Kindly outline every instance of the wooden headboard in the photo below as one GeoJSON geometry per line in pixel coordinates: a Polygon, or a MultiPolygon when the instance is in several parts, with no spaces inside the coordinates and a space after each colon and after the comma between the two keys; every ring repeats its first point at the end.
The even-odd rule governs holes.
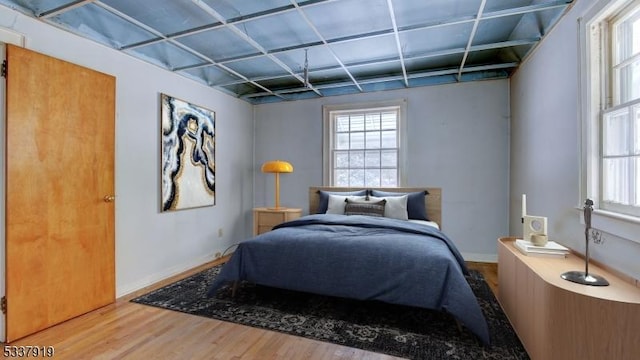
{"type": "MultiPolygon", "coordinates": [[[[395,187],[393,188],[373,188],[377,190],[391,192],[414,192],[427,190],[429,194],[425,197],[427,216],[430,220],[436,222],[442,229],[442,209],[441,188],[425,187],[420,188],[416,187],[395,187]]],[[[336,191],[340,192],[345,191],[355,191],[363,189],[362,187],[357,188],[341,187],[318,186],[309,188],[309,214],[315,214],[319,204],[319,195],[318,190],[331,191],[336,191]]]]}

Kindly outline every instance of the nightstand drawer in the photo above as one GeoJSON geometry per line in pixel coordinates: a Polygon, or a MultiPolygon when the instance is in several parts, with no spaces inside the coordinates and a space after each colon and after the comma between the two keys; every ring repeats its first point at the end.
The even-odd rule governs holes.
{"type": "Polygon", "coordinates": [[[255,236],[272,230],[273,227],[279,224],[299,218],[303,210],[294,208],[281,208],[277,209],[269,208],[254,208],[253,211],[254,222],[253,231],[253,235],[255,236]]]}
{"type": "Polygon", "coordinates": [[[270,212],[268,213],[264,212],[260,212],[257,214],[258,218],[258,223],[260,226],[267,225],[274,226],[281,223],[285,221],[285,213],[278,213],[270,212]]]}
{"type": "Polygon", "coordinates": [[[274,225],[258,225],[257,231],[256,235],[268,232],[272,230],[274,225]]]}

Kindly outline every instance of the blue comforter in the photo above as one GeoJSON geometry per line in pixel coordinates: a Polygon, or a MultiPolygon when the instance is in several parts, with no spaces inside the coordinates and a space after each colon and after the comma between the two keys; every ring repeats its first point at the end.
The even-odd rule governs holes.
{"type": "Polygon", "coordinates": [[[273,230],[241,243],[230,259],[223,267],[208,291],[210,296],[230,281],[245,280],[262,285],[319,294],[365,300],[376,300],[391,303],[445,311],[453,315],[485,343],[490,343],[487,324],[476,298],[464,276],[467,271],[463,258],[448,237],[433,227],[400,220],[378,217],[322,214],[305,216],[296,220],[281,224],[273,230]]]}

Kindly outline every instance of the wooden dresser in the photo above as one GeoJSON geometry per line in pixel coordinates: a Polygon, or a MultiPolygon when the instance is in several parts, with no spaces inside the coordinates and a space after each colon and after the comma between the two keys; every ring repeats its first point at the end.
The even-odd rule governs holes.
{"type": "Polygon", "coordinates": [[[572,283],[561,278],[561,274],[567,271],[584,271],[584,260],[572,253],[566,258],[550,258],[525,256],[514,247],[514,237],[498,238],[498,259],[499,301],[530,356],[534,360],[565,360],[640,359],[640,287],[590,263],[589,273],[605,276],[611,286],[597,287],[572,283]]]}
{"type": "Polygon", "coordinates": [[[299,218],[301,216],[302,210],[298,208],[262,208],[253,208],[253,235],[255,236],[272,230],[273,227],[281,223],[299,218]]]}

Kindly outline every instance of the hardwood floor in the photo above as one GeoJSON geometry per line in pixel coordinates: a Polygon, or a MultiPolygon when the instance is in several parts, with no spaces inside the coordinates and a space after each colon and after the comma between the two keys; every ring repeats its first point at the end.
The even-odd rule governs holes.
{"type": "MultiPolygon", "coordinates": [[[[224,261],[224,259],[201,266],[119,299],[115,303],[9,344],[13,346],[54,346],[56,359],[216,359],[225,360],[256,359],[349,359],[376,360],[399,359],[395,357],[250,327],[182,313],[155,308],[129,302],[133,298],[224,261]]],[[[497,292],[497,264],[481,263],[469,263],[469,268],[482,272],[493,291],[497,292]]]]}
{"type": "Polygon", "coordinates": [[[469,269],[476,270],[483,274],[486,281],[496,297],[498,296],[498,284],[497,263],[490,263],[470,262],[466,262],[469,269]]]}

